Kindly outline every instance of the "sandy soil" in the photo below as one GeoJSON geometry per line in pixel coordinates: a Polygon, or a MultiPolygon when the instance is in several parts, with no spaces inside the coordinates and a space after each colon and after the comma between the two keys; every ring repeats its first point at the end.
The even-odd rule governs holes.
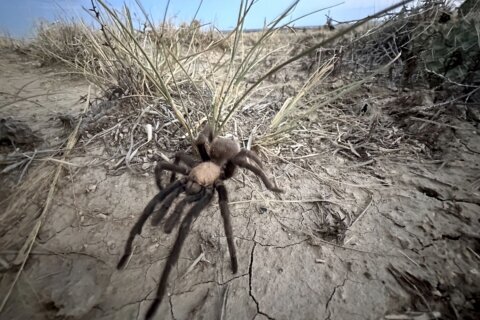
{"type": "MultiPolygon", "coordinates": [[[[244,172],[228,182],[240,271],[233,276],[230,270],[229,257],[218,205],[211,205],[195,222],[176,268],[170,277],[169,294],[156,314],[159,319],[431,319],[440,314],[442,319],[474,319],[480,317],[480,218],[479,214],[480,136],[473,123],[458,122],[459,130],[444,128],[442,161],[413,157],[379,159],[369,166],[356,166],[338,154],[323,153],[320,144],[309,146],[318,156],[305,158],[263,158],[268,172],[287,192],[279,196],[269,193],[255,176],[244,172]],[[189,267],[203,253],[203,258],[188,272],[189,267]]],[[[136,174],[126,171],[115,174],[104,164],[105,146],[99,142],[76,150],[68,161],[81,167],[69,167],[61,177],[51,210],[47,213],[30,256],[0,316],[1,319],[141,319],[155,293],[163,266],[175,237],[147,224],[135,243],[136,249],[125,271],[115,269],[130,229],[145,205],[157,191],[153,179],[153,167],[145,168],[148,174],[136,174]]],[[[0,56],[0,105],[12,101],[12,95],[19,97],[36,96],[0,109],[0,117],[11,116],[26,122],[46,140],[39,150],[57,146],[69,134],[55,114],[81,111],[83,104],[80,98],[87,93],[88,84],[59,74],[59,70],[42,68],[14,53],[3,51],[0,56]]],[[[19,269],[14,259],[28,236],[29,228],[2,224],[0,297],[4,297],[19,269]]],[[[41,203],[26,206],[21,224],[32,226],[41,203]]],[[[11,185],[19,173],[2,174],[2,195],[8,195],[11,185]]],[[[10,145],[4,151],[12,152],[10,145]]]]}

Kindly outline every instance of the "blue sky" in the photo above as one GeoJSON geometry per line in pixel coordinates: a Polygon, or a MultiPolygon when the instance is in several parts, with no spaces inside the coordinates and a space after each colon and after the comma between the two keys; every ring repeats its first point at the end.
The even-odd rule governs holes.
{"type": "MultiPolygon", "coordinates": [[[[75,18],[87,16],[82,7],[90,7],[90,0],[0,0],[0,32],[7,33],[15,37],[27,37],[32,35],[32,28],[36,21],[43,20],[53,21],[59,17],[75,18]]],[[[355,0],[301,0],[294,12],[292,18],[297,17],[309,12],[337,4],[341,5],[315,14],[295,23],[296,26],[305,26],[322,25],[325,21],[325,14],[329,12],[335,20],[348,20],[357,19],[382,9],[396,2],[395,0],[367,0],[363,1],[355,0]]],[[[220,29],[225,30],[235,25],[240,0],[204,0],[197,17],[204,23],[212,23],[220,29]]],[[[259,0],[250,14],[246,22],[246,28],[261,28],[265,21],[270,21],[291,4],[293,0],[259,0]]],[[[167,16],[178,23],[192,20],[201,0],[171,0],[167,16]]],[[[166,0],[140,0],[144,7],[157,22],[162,19],[167,2],[166,0]]],[[[135,13],[136,4],[134,0],[107,0],[110,5],[119,10],[125,2],[135,13]]]]}

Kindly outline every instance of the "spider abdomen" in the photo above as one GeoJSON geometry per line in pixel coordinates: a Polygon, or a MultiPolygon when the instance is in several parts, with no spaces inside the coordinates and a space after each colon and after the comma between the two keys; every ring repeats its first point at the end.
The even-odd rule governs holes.
{"type": "Polygon", "coordinates": [[[196,166],[190,171],[189,178],[200,185],[205,187],[212,186],[219,178],[221,174],[221,168],[214,163],[209,161],[210,162],[205,162],[201,163],[196,166]]]}

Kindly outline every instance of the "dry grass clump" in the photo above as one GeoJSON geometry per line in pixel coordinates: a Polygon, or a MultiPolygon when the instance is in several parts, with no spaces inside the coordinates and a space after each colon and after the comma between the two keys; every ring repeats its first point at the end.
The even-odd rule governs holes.
{"type": "Polygon", "coordinates": [[[19,49],[22,53],[23,52],[23,48],[27,47],[26,46],[23,40],[13,38],[12,36],[7,33],[3,33],[5,34],[0,33],[0,48],[18,51],[19,49]]]}
{"type": "Polygon", "coordinates": [[[396,15],[382,22],[378,22],[362,34],[353,39],[350,44],[344,43],[344,58],[342,62],[342,68],[361,74],[401,53],[400,58],[382,78],[389,89],[397,92],[402,89],[414,91],[409,94],[398,93],[398,98],[387,113],[393,116],[398,126],[405,129],[407,133],[417,137],[433,150],[438,149],[438,138],[445,128],[455,128],[455,125],[450,123],[455,118],[467,120],[479,121],[478,106],[480,99],[480,70],[479,66],[480,48],[478,41],[478,31],[480,26],[478,1],[467,1],[456,9],[450,1],[425,1],[414,7],[404,8],[396,15]],[[402,105],[402,110],[397,109],[397,105],[402,105]]]}
{"type": "MultiPolygon", "coordinates": [[[[428,2],[403,10],[383,21],[371,21],[357,36],[340,39],[332,48],[319,48],[305,58],[310,74],[304,87],[287,97],[268,125],[260,128],[260,138],[256,143],[262,146],[271,146],[288,143],[293,146],[299,146],[309,133],[328,137],[329,145],[338,146],[339,152],[349,154],[354,159],[368,162],[381,155],[393,155],[398,151],[408,149],[412,152],[421,152],[431,156],[439,149],[438,139],[446,128],[459,129],[451,120],[455,117],[479,121],[478,113],[471,109],[477,108],[480,85],[478,74],[478,15],[472,17],[472,10],[467,14],[444,21],[453,10],[446,2],[428,2]],[[381,88],[380,96],[388,96],[394,92],[399,98],[374,109],[379,111],[374,120],[360,116],[356,111],[357,102],[348,98],[357,96],[356,89],[373,86],[381,88]],[[330,77],[315,82],[315,74],[324,68],[329,68],[330,77]],[[408,95],[398,91],[406,85],[415,90],[408,95]],[[337,119],[331,116],[336,107],[342,110],[337,119]],[[421,101],[411,101],[415,96],[424,97],[421,101]],[[432,74],[442,81],[431,82],[432,74]],[[319,129],[316,121],[321,119],[323,125],[319,129]],[[325,85],[335,79],[331,87],[325,85]],[[389,137],[385,142],[381,135],[389,137]]],[[[365,111],[376,105],[367,99],[365,111]]]]}
{"type": "Polygon", "coordinates": [[[82,64],[91,59],[91,52],[89,52],[89,35],[93,31],[81,21],[79,22],[64,20],[53,23],[41,22],[37,25],[35,39],[31,45],[31,49],[34,56],[44,65],[60,62],[71,65],[82,64]]]}
{"type": "Polygon", "coordinates": [[[231,43],[230,38],[226,37],[229,35],[223,33],[211,26],[210,26],[205,30],[206,26],[202,25],[200,21],[195,19],[188,23],[182,23],[178,28],[174,27],[174,29],[178,29],[178,32],[176,33],[177,41],[185,47],[189,47],[193,46],[197,49],[206,49],[210,47],[213,49],[217,49],[221,51],[231,50],[231,43]]]}
{"type": "Polygon", "coordinates": [[[401,86],[427,86],[434,87],[446,82],[454,83],[459,72],[458,68],[461,64],[470,66],[470,70],[463,70],[465,76],[460,83],[465,84],[463,80],[468,81],[467,72],[479,67],[478,65],[472,66],[477,61],[478,43],[478,8],[474,7],[465,14],[461,13],[468,1],[457,9],[450,1],[425,1],[416,6],[402,9],[399,13],[373,25],[362,34],[358,34],[348,43],[343,43],[349,56],[351,71],[362,72],[390,60],[401,52],[401,57],[390,73],[390,80],[401,86]],[[433,78],[440,80],[434,83],[433,78]]]}
{"type": "Polygon", "coordinates": [[[101,0],[92,3],[91,11],[99,29],[87,26],[81,22],[71,23],[66,21],[51,25],[40,25],[38,33],[38,38],[33,47],[35,53],[43,61],[58,61],[66,64],[101,88],[106,92],[116,91],[116,97],[124,99],[128,98],[132,105],[142,105],[160,102],[167,104],[188,135],[193,139],[198,122],[204,117],[207,104],[204,99],[206,88],[200,88],[196,85],[201,80],[199,72],[202,53],[227,46],[227,39],[212,30],[208,32],[201,31],[199,23],[194,21],[188,26],[177,28],[167,23],[156,27],[145,14],[145,26],[142,31],[135,28],[130,11],[126,6],[121,12],[112,9],[101,0]],[[193,100],[198,109],[192,112],[193,100]],[[202,107],[198,108],[198,103],[202,103],[202,107]]]}
{"type": "MultiPolygon", "coordinates": [[[[313,37],[319,42],[291,55],[291,45],[279,46],[281,37],[289,36],[288,26],[294,21],[288,19],[298,1],[288,7],[262,30],[253,35],[245,35],[244,22],[250,11],[254,9],[255,1],[241,2],[236,26],[233,31],[225,35],[212,31],[203,31],[199,22],[195,20],[178,28],[166,22],[159,26],[155,26],[143,9],[145,21],[143,30],[136,30],[130,11],[126,6],[121,12],[112,9],[102,0],[92,2],[91,12],[100,27],[97,31],[84,25],[74,26],[67,24],[40,29],[37,52],[66,63],[105,90],[114,88],[117,98],[140,102],[129,105],[167,105],[187,135],[192,141],[202,121],[207,120],[216,132],[222,132],[243,104],[260,89],[262,84],[284,68],[304,57],[314,55],[320,47],[331,44],[375,17],[369,17],[342,29],[326,38],[323,30],[313,37]],[[265,71],[259,66],[268,66],[265,71]]],[[[304,110],[296,110],[297,102],[328,73],[326,66],[307,80],[299,96],[288,100],[273,121],[269,133],[280,137],[285,131],[279,127],[287,113],[290,120],[304,117],[304,110]]],[[[392,7],[376,14],[380,15],[392,9],[392,7]]],[[[282,141],[276,138],[270,141],[282,141]]]]}

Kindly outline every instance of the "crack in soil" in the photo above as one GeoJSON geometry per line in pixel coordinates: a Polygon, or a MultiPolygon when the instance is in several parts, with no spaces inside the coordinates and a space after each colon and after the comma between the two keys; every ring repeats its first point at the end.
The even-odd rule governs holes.
{"type": "Polygon", "coordinates": [[[343,284],[337,285],[335,286],[326,304],[325,309],[327,312],[327,318],[326,316],[325,320],[330,320],[331,314],[331,313],[329,309],[329,305],[331,301],[336,293],[337,289],[343,287],[345,284],[348,278],[346,276],[345,278],[342,283],[343,284]]]}
{"type": "Polygon", "coordinates": [[[249,268],[249,295],[255,303],[257,311],[257,314],[260,314],[266,317],[270,320],[275,320],[274,318],[265,313],[260,310],[259,302],[256,299],[252,292],[252,276],[253,272],[252,271],[253,269],[254,253],[257,243],[255,240],[252,248],[251,253],[249,268]]]}
{"type": "Polygon", "coordinates": [[[434,189],[422,186],[417,186],[417,191],[418,191],[425,195],[429,197],[437,200],[441,202],[457,202],[473,204],[478,205],[480,206],[480,200],[476,199],[459,198],[454,196],[452,197],[444,197],[438,192],[434,189]]]}
{"type": "Polygon", "coordinates": [[[174,315],[173,305],[172,300],[172,296],[174,295],[170,295],[169,297],[170,313],[173,320],[175,320],[176,319],[174,315]]]}

